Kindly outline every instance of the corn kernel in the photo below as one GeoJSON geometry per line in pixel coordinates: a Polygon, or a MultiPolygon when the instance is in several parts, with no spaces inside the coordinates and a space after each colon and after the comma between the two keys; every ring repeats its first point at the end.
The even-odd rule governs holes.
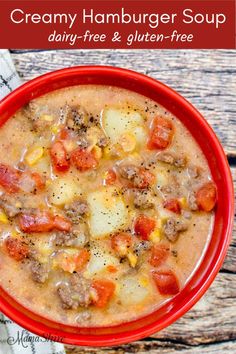
{"type": "Polygon", "coordinates": [[[161,230],[163,226],[166,222],[168,218],[168,216],[164,216],[160,217],[157,221],[156,226],[156,228],[161,230]]]}
{"type": "Polygon", "coordinates": [[[48,256],[41,256],[40,254],[38,261],[39,259],[40,263],[44,264],[48,263],[48,256]]]}
{"type": "Polygon", "coordinates": [[[54,270],[58,269],[58,261],[55,257],[52,261],[51,266],[53,270],[54,268],[54,270]]]}
{"type": "Polygon", "coordinates": [[[44,114],[41,116],[41,119],[47,122],[52,122],[53,120],[53,116],[52,115],[44,114]]]}
{"type": "Polygon", "coordinates": [[[44,242],[40,242],[39,247],[39,251],[41,256],[49,256],[52,252],[50,246],[48,245],[44,242]]]}
{"type": "Polygon", "coordinates": [[[46,203],[42,202],[38,204],[38,209],[43,210],[45,210],[45,204],[46,203]]]}
{"type": "Polygon", "coordinates": [[[111,152],[110,147],[106,146],[108,147],[105,147],[103,151],[105,159],[106,158],[110,158],[110,150],[111,152]]]}
{"type": "Polygon", "coordinates": [[[95,145],[92,150],[92,151],[94,155],[97,160],[100,160],[102,156],[102,149],[96,145],[95,145]]]}
{"type": "Polygon", "coordinates": [[[98,295],[96,291],[93,287],[91,287],[90,292],[90,296],[92,300],[92,301],[96,302],[98,299],[98,295]]]}
{"type": "Polygon", "coordinates": [[[20,234],[20,233],[15,230],[11,232],[11,237],[15,238],[19,238],[20,234]]]}
{"type": "Polygon", "coordinates": [[[57,135],[60,130],[59,126],[55,125],[51,126],[51,132],[56,135],[56,133],[57,135]]]}
{"type": "Polygon", "coordinates": [[[109,171],[105,171],[102,175],[103,179],[106,180],[109,175],[109,171]]]}
{"type": "Polygon", "coordinates": [[[139,159],[140,161],[141,157],[139,154],[140,153],[135,152],[133,153],[132,153],[131,157],[135,159],[139,159]]]}
{"type": "Polygon", "coordinates": [[[125,133],[120,137],[119,142],[125,152],[131,152],[135,149],[136,145],[136,140],[134,135],[130,133],[125,133]]]}
{"type": "Polygon", "coordinates": [[[0,222],[4,224],[8,224],[9,222],[9,221],[6,214],[2,211],[0,211],[0,222]]]}
{"type": "Polygon", "coordinates": [[[66,251],[63,256],[66,257],[69,255],[77,255],[78,253],[78,249],[76,248],[70,248],[66,249],[66,251]]]}
{"type": "Polygon", "coordinates": [[[129,261],[131,267],[134,268],[136,266],[138,258],[137,255],[136,256],[133,252],[129,251],[127,257],[129,261]]]}
{"type": "Polygon", "coordinates": [[[46,183],[46,187],[48,187],[52,184],[52,180],[47,179],[45,185],[46,183]]]}
{"type": "Polygon", "coordinates": [[[136,216],[136,212],[133,210],[129,210],[129,217],[130,219],[134,219],[136,216]]]}
{"type": "Polygon", "coordinates": [[[149,240],[153,242],[154,243],[159,243],[161,239],[161,231],[160,229],[156,229],[150,234],[149,239],[149,240]]]}
{"type": "Polygon", "coordinates": [[[19,201],[18,200],[15,204],[15,207],[18,208],[22,208],[22,203],[19,201]]]}
{"type": "Polygon", "coordinates": [[[157,229],[161,228],[163,225],[163,219],[159,218],[156,223],[157,229]]]}
{"type": "Polygon", "coordinates": [[[121,289],[121,285],[117,282],[116,285],[115,292],[116,296],[117,294],[118,296],[121,289]]]}
{"type": "Polygon", "coordinates": [[[169,215],[167,216],[166,216],[161,217],[160,221],[161,219],[161,227],[163,227],[166,223],[169,217],[169,215]]]}
{"type": "Polygon", "coordinates": [[[26,160],[27,164],[31,166],[35,164],[42,158],[44,151],[45,150],[41,147],[34,147],[27,153],[25,157],[25,162],[26,160]]]}
{"type": "Polygon", "coordinates": [[[149,283],[148,278],[143,276],[141,277],[140,277],[139,281],[140,283],[143,287],[147,287],[149,283]]]}
{"type": "Polygon", "coordinates": [[[181,208],[187,208],[188,206],[186,197],[183,197],[179,199],[179,201],[181,208]]]}

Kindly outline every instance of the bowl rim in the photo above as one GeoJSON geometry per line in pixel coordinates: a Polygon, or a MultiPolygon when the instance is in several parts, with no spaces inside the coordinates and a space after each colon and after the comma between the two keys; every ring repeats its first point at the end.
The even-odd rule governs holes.
{"type": "MultiPolygon", "coordinates": [[[[214,144],[214,152],[221,164],[225,179],[225,185],[227,188],[227,196],[229,203],[227,217],[227,228],[222,231],[223,242],[222,247],[218,253],[218,258],[215,263],[210,263],[207,277],[201,280],[197,289],[189,299],[184,302],[183,306],[173,313],[160,323],[157,321],[137,329],[128,331],[124,333],[104,335],[90,335],[76,334],[71,335],[62,329],[56,330],[41,323],[33,318],[29,318],[19,310],[17,310],[5,299],[0,294],[0,309],[4,314],[23,327],[38,335],[43,336],[47,333],[45,329],[56,335],[63,338],[61,342],[67,344],[89,346],[112,346],[126,343],[146,337],[168,326],[174,322],[189,310],[203,295],[207,290],[215,278],[223,263],[231,238],[234,216],[234,193],[233,182],[227,158],[219,141],[211,127],[197,109],[183,97],[171,88],[159,81],[137,72],[117,67],[107,66],[94,65],[90,66],[77,66],[62,69],[47,73],[37,77],[25,83],[13,91],[0,102],[0,113],[7,111],[9,117],[13,114],[9,113],[11,104],[15,102],[26,93],[35,92],[47,82],[52,82],[61,78],[71,77],[82,74],[86,72],[91,75],[95,74],[100,75],[106,74],[117,75],[129,80],[142,81],[152,89],[160,90],[172,100],[185,108],[193,118],[198,120],[205,132],[214,144]]],[[[37,317],[44,318],[38,314],[37,317]]],[[[13,112],[17,109],[12,108],[13,112]]],[[[64,87],[72,86],[71,84],[64,87]]],[[[54,91],[50,89],[48,92],[54,91]]]]}

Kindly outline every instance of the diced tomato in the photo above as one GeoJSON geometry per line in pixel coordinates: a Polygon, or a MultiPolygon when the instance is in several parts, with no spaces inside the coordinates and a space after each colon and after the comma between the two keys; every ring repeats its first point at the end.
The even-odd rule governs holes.
{"type": "Polygon", "coordinates": [[[45,185],[45,180],[39,173],[35,172],[34,171],[31,175],[31,176],[33,179],[35,183],[36,188],[40,190],[44,189],[45,185]]]}
{"type": "Polygon", "coordinates": [[[17,170],[7,165],[1,163],[0,166],[0,186],[4,188],[8,193],[15,193],[19,191],[20,190],[19,185],[19,180],[21,175],[20,171],[17,170]]]}
{"type": "Polygon", "coordinates": [[[106,173],[105,180],[105,185],[113,185],[115,183],[116,179],[116,174],[114,170],[113,169],[109,169],[106,173]]]}
{"type": "Polygon", "coordinates": [[[6,248],[7,250],[9,255],[17,261],[20,261],[27,257],[29,254],[29,249],[27,245],[23,243],[24,242],[16,238],[8,237],[5,242],[6,248]]]}
{"type": "Polygon", "coordinates": [[[66,231],[66,232],[70,231],[72,225],[70,220],[62,216],[55,216],[53,222],[53,228],[61,231],[66,231]]]}
{"type": "Polygon", "coordinates": [[[143,189],[147,188],[155,183],[155,177],[152,173],[148,171],[143,168],[140,168],[138,178],[135,179],[135,185],[133,185],[137,188],[143,189]]]}
{"type": "Polygon", "coordinates": [[[65,271],[72,273],[75,271],[79,272],[80,271],[85,267],[89,260],[90,256],[89,252],[85,249],[83,249],[77,254],[73,254],[73,255],[65,253],[61,255],[63,256],[59,259],[59,263],[60,267],[61,268],[65,271]]]}
{"type": "Polygon", "coordinates": [[[68,129],[66,128],[62,128],[64,129],[61,129],[58,135],[58,139],[60,140],[64,140],[68,139],[70,135],[68,129]]]}
{"type": "Polygon", "coordinates": [[[164,207],[165,208],[175,213],[180,214],[181,210],[181,206],[178,200],[176,199],[168,199],[170,200],[166,200],[163,205],[164,207]]]}
{"type": "Polygon", "coordinates": [[[93,153],[86,150],[84,149],[78,148],[71,152],[71,160],[74,165],[78,170],[82,172],[86,171],[90,169],[93,169],[97,167],[98,163],[97,159],[95,158],[93,153]]]}
{"type": "Polygon", "coordinates": [[[199,209],[207,212],[212,211],[215,206],[217,197],[216,188],[215,184],[213,182],[209,182],[205,184],[197,191],[196,196],[196,198],[199,209]]]}
{"type": "Polygon", "coordinates": [[[134,230],[136,234],[140,236],[143,240],[148,240],[148,238],[152,232],[155,228],[156,223],[155,220],[148,217],[142,214],[140,215],[139,215],[135,221],[134,226],[134,230]]]}
{"type": "Polygon", "coordinates": [[[118,233],[112,236],[111,241],[111,246],[121,257],[127,255],[129,249],[132,245],[132,236],[129,234],[125,232],[120,232],[122,233],[118,233]]]}
{"type": "Polygon", "coordinates": [[[95,289],[97,296],[96,300],[94,300],[94,305],[97,307],[102,308],[106,306],[109,301],[112,297],[115,291],[115,284],[112,282],[108,280],[95,280],[94,282],[93,280],[92,287],[95,289]]]}
{"type": "Polygon", "coordinates": [[[64,253],[66,254],[61,254],[56,260],[56,264],[58,267],[66,272],[73,273],[75,270],[75,255],[71,255],[64,253]]]}
{"type": "Polygon", "coordinates": [[[49,232],[55,229],[62,231],[69,231],[71,228],[71,222],[67,219],[61,216],[54,216],[48,212],[46,211],[47,212],[43,212],[33,215],[35,214],[22,214],[19,218],[19,226],[22,231],[27,233],[40,232],[49,232]]]}
{"type": "Polygon", "coordinates": [[[60,268],[66,272],[73,273],[75,270],[75,259],[74,261],[75,256],[64,253],[63,254],[61,253],[55,258],[56,262],[54,264],[55,267],[55,264],[60,268]]]}
{"type": "Polygon", "coordinates": [[[27,233],[36,232],[47,232],[51,231],[54,227],[54,218],[51,214],[47,212],[42,212],[44,213],[34,214],[22,214],[19,218],[19,226],[22,231],[27,233]]]}
{"type": "Polygon", "coordinates": [[[151,257],[149,261],[149,262],[153,267],[157,267],[161,265],[166,261],[168,257],[170,252],[170,248],[166,245],[162,244],[158,245],[154,245],[152,248],[151,253],[151,257]]]}
{"type": "Polygon", "coordinates": [[[115,266],[111,265],[109,265],[108,264],[107,269],[110,273],[116,273],[118,270],[115,266]]]}
{"type": "Polygon", "coordinates": [[[148,145],[147,145],[150,150],[156,149],[160,149],[161,150],[167,148],[171,142],[173,137],[174,131],[173,125],[172,125],[171,121],[168,120],[162,117],[156,117],[153,122],[152,125],[149,138],[148,145]]]}
{"type": "Polygon", "coordinates": [[[165,270],[167,271],[153,271],[152,273],[155,284],[159,291],[161,295],[173,295],[177,294],[180,290],[178,281],[174,273],[170,270],[165,270]]]}
{"type": "Polygon", "coordinates": [[[76,269],[74,270],[79,271],[81,271],[85,266],[88,262],[90,258],[90,254],[89,254],[88,250],[84,249],[82,249],[76,259],[76,269]]]}
{"type": "Polygon", "coordinates": [[[58,172],[65,172],[69,170],[70,166],[70,162],[67,156],[67,152],[62,142],[63,141],[57,141],[51,146],[50,153],[51,159],[53,164],[53,168],[58,172]]]}

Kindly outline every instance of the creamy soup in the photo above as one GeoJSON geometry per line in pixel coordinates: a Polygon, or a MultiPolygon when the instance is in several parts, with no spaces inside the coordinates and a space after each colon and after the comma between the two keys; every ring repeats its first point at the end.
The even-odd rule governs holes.
{"type": "Polygon", "coordinates": [[[57,90],[34,100],[18,111],[0,130],[0,285],[19,302],[34,312],[58,322],[79,326],[96,326],[113,325],[139,318],[153,311],[180,292],[199,264],[211,235],[216,199],[216,187],[212,180],[208,165],[202,152],[192,136],[179,120],[157,103],[131,91],[107,86],[84,85],[57,90]]]}

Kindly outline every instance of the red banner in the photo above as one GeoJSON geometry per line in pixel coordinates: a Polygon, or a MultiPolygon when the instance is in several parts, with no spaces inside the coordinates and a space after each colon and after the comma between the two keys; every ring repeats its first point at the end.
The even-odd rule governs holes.
{"type": "Polygon", "coordinates": [[[210,0],[174,1],[154,1],[150,0],[144,1],[72,1],[22,1],[0,0],[0,48],[9,48],[88,48],[169,48],[235,48],[235,0],[214,1],[210,0]]]}

